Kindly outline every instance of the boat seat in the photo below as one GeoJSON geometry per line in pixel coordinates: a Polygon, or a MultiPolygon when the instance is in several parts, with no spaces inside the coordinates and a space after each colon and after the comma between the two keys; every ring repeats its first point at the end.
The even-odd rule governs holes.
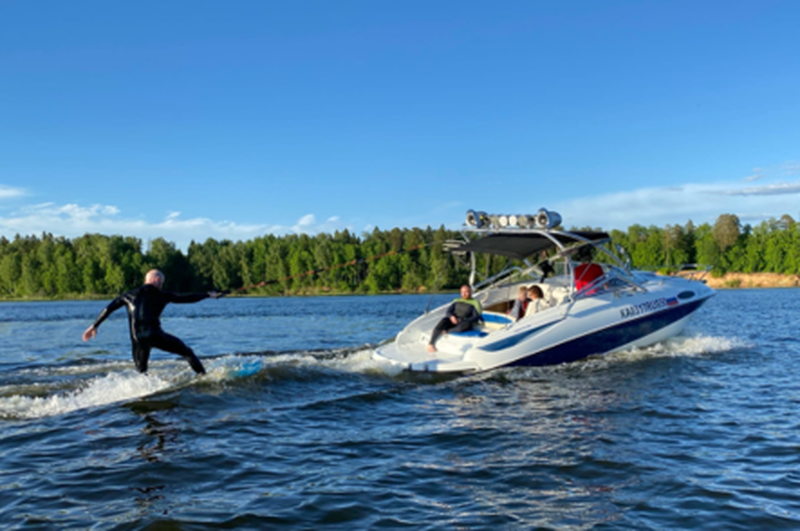
{"type": "Polygon", "coordinates": [[[471,330],[460,332],[450,332],[452,335],[462,337],[484,337],[493,331],[502,329],[513,322],[511,318],[504,314],[486,311],[482,313],[483,323],[479,324],[471,330]]]}
{"type": "Polygon", "coordinates": [[[514,321],[510,317],[504,314],[486,311],[482,313],[483,323],[482,328],[489,330],[497,330],[503,328],[514,321]]]}
{"type": "Polygon", "coordinates": [[[461,337],[485,337],[489,332],[479,329],[473,329],[461,332],[450,332],[450,335],[461,337]]]}
{"type": "Polygon", "coordinates": [[[550,306],[556,306],[560,304],[568,297],[569,293],[568,288],[560,286],[554,286],[545,284],[541,284],[544,294],[544,299],[549,302],[550,306]]]}

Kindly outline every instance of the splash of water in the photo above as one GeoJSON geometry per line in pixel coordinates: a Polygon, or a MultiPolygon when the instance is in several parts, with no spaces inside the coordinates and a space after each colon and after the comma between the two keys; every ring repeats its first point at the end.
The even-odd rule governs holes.
{"type": "Polygon", "coordinates": [[[130,371],[124,371],[120,373],[112,373],[91,379],[80,388],[41,397],[33,397],[21,395],[13,395],[0,399],[0,416],[14,418],[37,418],[68,413],[77,410],[101,406],[146,396],[169,388],[173,384],[153,375],[144,375],[130,371]]]}
{"type": "Polygon", "coordinates": [[[101,362],[91,365],[28,369],[19,372],[18,376],[27,380],[24,384],[5,386],[0,401],[0,418],[30,419],[65,414],[70,412],[138,399],[197,382],[219,384],[270,373],[272,377],[282,369],[295,368],[304,371],[324,370],[345,373],[375,373],[392,375],[400,370],[391,366],[385,366],[372,359],[372,348],[357,350],[330,351],[322,353],[299,352],[273,355],[255,354],[232,354],[205,361],[209,373],[197,379],[180,361],[155,362],[148,374],[142,375],[117,362],[101,362]],[[38,396],[28,396],[33,392],[38,396]]]}
{"type": "Polygon", "coordinates": [[[678,336],[662,342],[643,348],[633,348],[628,350],[614,352],[606,355],[593,357],[583,361],[583,369],[591,369],[615,363],[637,362],[645,359],[687,357],[695,357],[718,353],[728,352],[733,350],[751,348],[750,344],[738,338],[715,336],[695,335],[697,336],[678,336]]]}

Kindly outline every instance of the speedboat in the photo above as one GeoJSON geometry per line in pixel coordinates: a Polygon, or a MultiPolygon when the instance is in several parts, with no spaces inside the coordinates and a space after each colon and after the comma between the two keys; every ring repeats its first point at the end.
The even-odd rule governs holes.
{"type": "Polygon", "coordinates": [[[560,214],[542,209],[535,215],[489,215],[469,210],[460,240],[447,242],[446,250],[470,267],[469,285],[482,308],[482,320],[469,331],[442,334],[435,344],[435,352],[428,351],[432,330],[448,311],[449,303],[429,311],[412,321],[390,342],[375,350],[374,359],[400,365],[405,370],[415,372],[468,374],[509,366],[539,366],[566,363],[597,355],[649,346],[680,334],[691,317],[715,292],[702,281],[707,270],[698,270],[688,276],[680,274],[667,275],[633,269],[624,248],[614,245],[606,232],[562,229],[560,214]],[[529,311],[517,320],[507,315],[521,287],[539,286],[543,295],[536,312],[529,311]],[[478,253],[507,258],[508,262],[501,272],[479,281],[478,253]],[[582,270],[578,259],[587,250],[593,251],[598,276],[588,282],[575,276],[582,270]]]}

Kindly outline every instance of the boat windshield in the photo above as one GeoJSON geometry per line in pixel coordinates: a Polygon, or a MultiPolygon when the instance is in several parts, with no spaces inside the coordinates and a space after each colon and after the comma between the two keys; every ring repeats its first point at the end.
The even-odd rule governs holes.
{"type": "MultiPolygon", "coordinates": [[[[595,231],[513,231],[488,234],[480,238],[453,247],[452,252],[483,253],[510,258],[509,265],[499,273],[473,286],[477,289],[489,286],[493,287],[528,281],[541,282],[548,278],[553,282],[575,290],[572,279],[574,270],[578,264],[575,257],[579,255],[581,250],[588,247],[601,252],[596,254],[606,273],[613,269],[617,277],[630,276],[627,266],[604,245],[611,241],[607,233],[595,231]],[[516,265],[510,260],[517,260],[516,265]]],[[[476,273],[473,259],[473,274],[476,273]]]]}

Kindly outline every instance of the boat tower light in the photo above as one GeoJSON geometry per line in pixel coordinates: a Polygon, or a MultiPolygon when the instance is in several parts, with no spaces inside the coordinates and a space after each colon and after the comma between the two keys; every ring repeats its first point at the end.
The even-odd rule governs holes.
{"type": "Polygon", "coordinates": [[[508,228],[536,228],[546,230],[552,229],[561,224],[562,218],[558,213],[541,208],[535,215],[525,214],[488,214],[482,211],[468,210],[466,214],[466,225],[471,227],[478,228],[505,229],[508,228]]]}

